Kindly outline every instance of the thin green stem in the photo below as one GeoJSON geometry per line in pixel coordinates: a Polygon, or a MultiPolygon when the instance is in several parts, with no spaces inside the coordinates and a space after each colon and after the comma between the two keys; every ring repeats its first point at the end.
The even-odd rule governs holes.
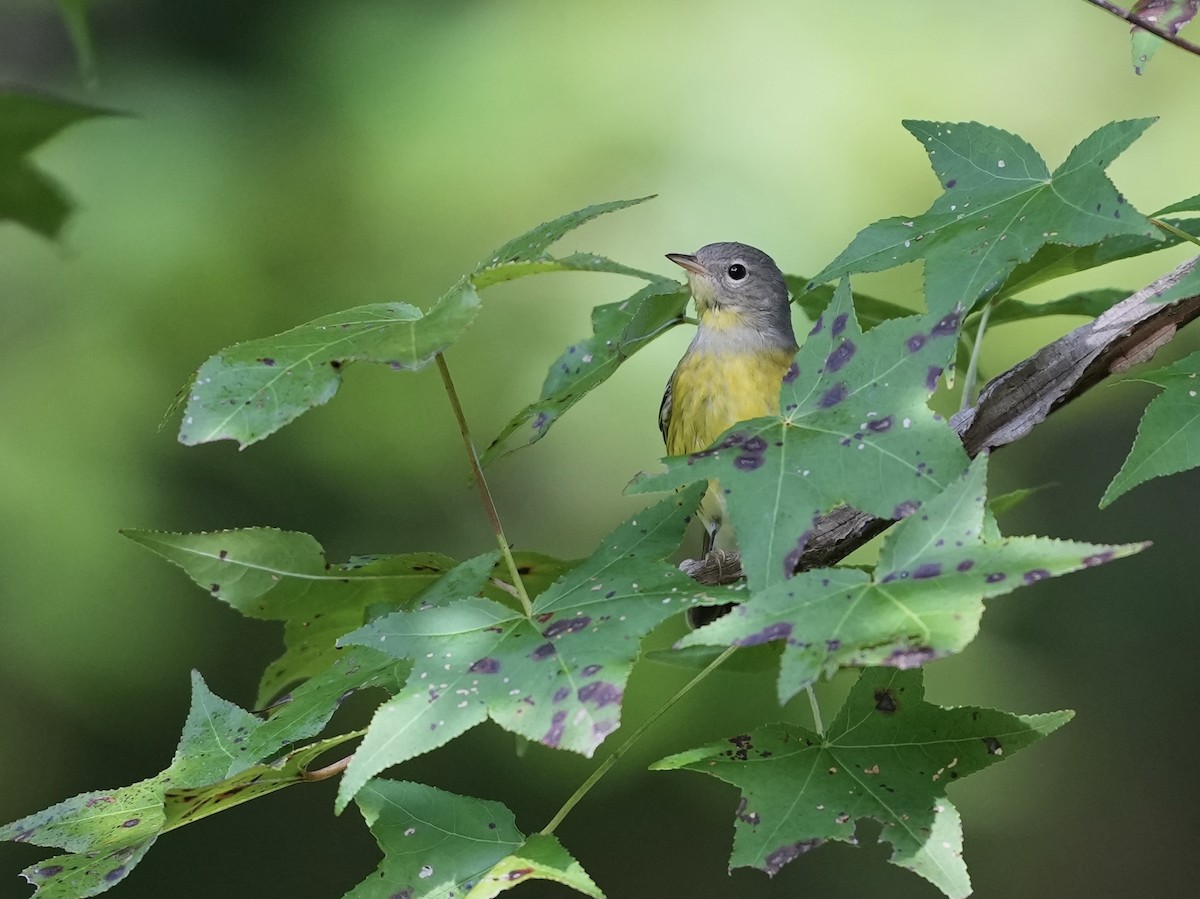
{"type": "Polygon", "coordinates": [[[1165,221],[1154,217],[1149,217],[1149,221],[1155,225],[1173,235],[1193,244],[1200,245],[1200,239],[1193,235],[1176,227],[1165,221]]]}
{"type": "Polygon", "coordinates": [[[983,340],[993,304],[990,299],[983,307],[978,323],[974,344],[964,380],[960,405],[960,410],[965,410],[973,404],[973,395],[978,371],[978,367],[983,340]]]}
{"type": "Polygon", "coordinates": [[[526,616],[532,616],[532,605],[507,541],[474,444],[446,362],[442,353],[438,353],[435,358],[466,448],[469,461],[481,499],[503,555],[509,573],[526,616]]]}
{"type": "Polygon", "coordinates": [[[659,718],[722,664],[735,652],[737,647],[731,645],[694,677],[683,686],[657,710],[652,714],[610,755],[604,760],[568,799],[540,833],[546,835],[552,834],[570,812],[596,784],[659,718]]]}
{"type": "Polygon", "coordinates": [[[825,734],[818,702],[812,685],[808,685],[806,690],[809,700],[816,733],[823,738],[825,734]]]}

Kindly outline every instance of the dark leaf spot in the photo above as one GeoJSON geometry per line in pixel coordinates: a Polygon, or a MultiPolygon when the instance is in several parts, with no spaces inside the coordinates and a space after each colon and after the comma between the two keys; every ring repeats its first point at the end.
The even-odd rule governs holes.
{"type": "Polygon", "coordinates": [[[546,643],[541,645],[531,652],[529,658],[535,661],[541,661],[554,655],[555,651],[552,643],[546,643]]]}
{"type": "Polygon", "coordinates": [[[506,879],[510,881],[516,881],[528,876],[529,874],[533,873],[534,868],[518,868],[511,871],[506,875],[506,879]]]}
{"type": "Polygon", "coordinates": [[[557,703],[562,701],[570,695],[570,689],[564,686],[557,689],[553,695],[552,702],[557,703]]]}
{"type": "Polygon", "coordinates": [[[919,507],[919,502],[912,500],[907,500],[896,506],[892,514],[893,519],[900,519],[905,518],[913,514],[919,507]]]}
{"type": "Polygon", "coordinates": [[[918,352],[924,345],[926,341],[926,336],[923,334],[915,334],[907,340],[906,345],[909,351],[913,353],[918,352]]]}
{"type": "Polygon", "coordinates": [[[602,666],[598,664],[594,664],[583,667],[580,672],[583,677],[589,677],[593,676],[601,670],[602,666]]]}
{"type": "Polygon", "coordinates": [[[737,809],[735,813],[736,817],[744,823],[754,826],[760,824],[760,815],[756,812],[747,812],[746,809],[749,801],[743,796],[740,800],[737,809]]]}
{"type": "Polygon", "coordinates": [[[799,369],[796,363],[793,361],[789,367],[783,378],[783,383],[791,383],[796,380],[799,374],[799,369]]]}
{"type": "Polygon", "coordinates": [[[1002,572],[993,572],[986,575],[985,580],[988,583],[997,583],[1006,579],[1007,575],[1002,572]]]}
{"type": "Polygon", "coordinates": [[[591,623],[591,618],[587,616],[578,616],[570,619],[562,619],[551,624],[541,633],[545,638],[552,639],[567,634],[584,629],[591,623]]]}
{"type": "Polygon", "coordinates": [[[126,872],[126,867],[122,865],[111,870],[105,874],[105,880],[111,883],[116,882],[123,878],[126,872]]]}
{"type": "Polygon", "coordinates": [[[937,366],[930,366],[927,371],[925,385],[928,391],[932,392],[937,389],[938,380],[942,373],[942,368],[937,366]]]}
{"type": "Polygon", "coordinates": [[[820,845],[824,841],[814,838],[783,846],[769,853],[764,860],[763,867],[767,874],[772,877],[780,871],[786,864],[820,845]]]}
{"type": "Polygon", "coordinates": [[[936,323],[931,332],[932,336],[954,336],[957,332],[960,320],[960,314],[957,312],[953,312],[944,317],[936,323]]]}
{"type": "Polygon", "coordinates": [[[847,388],[844,382],[839,382],[825,392],[818,401],[819,408],[829,408],[843,401],[847,395],[847,388]]]}
{"type": "Polygon", "coordinates": [[[878,433],[887,431],[893,426],[893,419],[890,415],[883,418],[872,420],[867,423],[868,430],[878,433]]]}
{"type": "Polygon", "coordinates": [[[855,345],[850,340],[845,340],[828,355],[825,365],[826,372],[835,372],[841,369],[854,355],[856,351],[855,345]]]}
{"type": "Polygon", "coordinates": [[[959,572],[965,572],[971,569],[975,564],[973,560],[967,559],[957,563],[956,570],[959,572]]]}
{"type": "Polygon", "coordinates": [[[820,315],[815,321],[810,331],[810,336],[815,335],[821,332],[824,326],[824,316],[820,315]]]}
{"type": "Polygon", "coordinates": [[[918,667],[925,662],[933,660],[935,656],[934,650],[929,647],[914,647],[912,648],[895,650],[884,661],[885,665],[903,670],[918,667]]]}
{"type": "Polygon", "coordinates": [[[791,635],[794,626],[789,622],[776,622],[759,631],[736,640],[738,646],[748,646],[757,645],[779,639],[785,639],[791,635]]]}
{"type": "Polygon", "coordinates": [[[543,430],[546,426],[548,418],[545,412],[539,412],[532,423],[532,428],[537,431],[543,430]]]}
{"type": "Polygon", "coordinates": [[[1024,573],[1023,579],[1028,585],[1044,579],[1050,578],[1052,575],[1047,569],[1034,569],[1024,573]]]}
{"type": "Polygon", "coordinates": [[[485,657],[476,661],[469,667],[468,671],[473,673],[496,674],[500,669],[500,663],[498,659],[490,657],[485,657]]]}
{"type": "Polygon", "coordinates": [[[874,692],[875,707],[877,711],[887,714],[895,713],[900,708],[896,696],[892,690],[885,688],[876,688],[874,692]]]}
{"type": "Polygon", "coordinates": [[[63,871],[63,865],[49,865],[36,870],[35,874],[40,877],[47,878],[55,876],[63,871]]]}
{"type": "Polygon", "coordinates": [[[957,182],[956,179],[951,179],[945,183],[945,189],[953,189],[956,185],[957,182]]]}
{"type": "Polygon", "coordinates": [[[136,827],[140,822],[140,818],[132,818],[124,821],[121,825],[124,828],[129,828],[136,827]]]}
{"type": "Polygon", "coordinates": [[[276,360],[268,357],[264,357],[256,360],[267,366],[273,366],[276,364],[276,360]]]}
{"type": "Polygon", "coordinates": [[[811,532],[812,531],[806,530],[799,536],[793,549],[786,555],[783,565],[785,578],[791,578],[795,573],[798,567],[811,532]]]}
{"type": "Polygon", "coordinates": [[[995,737],[984,737],[982,741],[988,754],[993,755],[1001,755],[1003,751],[1002,743],[995,737]]]}
{"type": "Polygon", "coordinates": [[[848,320],[848,313],[840,313],[835,318],[831,328],[831,335],[835,337],[839,335],[845,330],[848,320]]]}
{"type": "Polygon", "coordinates": [[[930,563],[925,563],[919,566],[913,571],[912,576],[915,579],[922,579],[936,577],[942,573],[942,567],[940,563],[932,562],[930,563]]]}
{"type": "Polygon", "coordinates": [[[602,708],[608,705],[620,702],[623,693],[613,684],[608,682],[596,681],[580,688],[577,695],[581,702],[593,702],[597,708],[602,708]]]}
{"type": "Polygon", "coordinates": [[[1111,551],[1102,551],[1102,552],[1084,557],[1082,561],[1083,565],[1087,567],[1093,567],[1110,562],[1115,554],[1111,551]]]}
{"type": "Polygon", "coordinates": [[[540,742],[551,747],[556,747],[560,744],[565,728],[565,723],[568,713],[564,710],[560,710],[553,715],[551,726],[540,742]]]}

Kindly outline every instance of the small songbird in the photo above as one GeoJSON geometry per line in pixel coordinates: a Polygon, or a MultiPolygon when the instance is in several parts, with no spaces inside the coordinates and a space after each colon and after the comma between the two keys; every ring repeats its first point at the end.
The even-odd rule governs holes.
{"type": "MultiPolygon", "coordinates": [[[[669,456],[684,455],[708,449],[722,433],[740,421],[777,413],[782,380],[798,351],[791,320],[788,289],[777,264],[764,252],[742,243],[724,242],[705,245],[693,255],[670,253],[667,258],[685,269],[700,323],[694,338],[671,376],[660,407],[659,422],[669,456]]],[[[723,496],[712,481],[697,513],[705,528],[703,550],[705,557],[713,548],[725,513],[723,496]]]]}

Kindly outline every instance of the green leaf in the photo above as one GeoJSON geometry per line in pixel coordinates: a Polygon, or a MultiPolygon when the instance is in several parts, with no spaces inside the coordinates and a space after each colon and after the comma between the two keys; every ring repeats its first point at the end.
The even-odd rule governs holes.
{"type": "Polygon", "coordinates": [[[440,352],[457,340],[473,321],[481,304],[472,283],[463,280],[440,298],[427,313],[405,303],[387,303],[362,306],[328,315],[274,336],[235,345],[208,359],[199,369],[191,385],[178,440],[188,446],[224,439],[236,440],[242,448],[263,439],[311,409],[328,402],[340,388],[342,367],[351,362],[364,361],[387,365],[395,371],[416,371],[426,366],[440,352]]]}
{"type": "Polygon", "coordinates": [[[496,864],[471,890],[464,899],[490,899],[521,884],[534,880],[545,880],[561,884],[594,899],[604,899],[604,895],[579,864],[553,835],[535,834],[528,838],[522,846],[496,864]]]}
{"type": "MultiPolygon", "coordinates": [[[[827,284],[814,285],[811,279],[796,275],[785,275],[785,280],[793,297],[793,301],[810,320],[816,320],[834,300],[835,286],[827,284]]],[[[914,315],[917,310],[854,290],[852,296],[855,315],[863,330],[868,331],[885,321],[914,315]]]]}
{"type": "Polygon", "coordinates": [[[1128,456],[1101,498],[1100,507],[1104,508],[1133,488],[1151,479],[1200,466],[1200,352],[1196,352],[1167,367],[1140,375],[1136,380],[1154,383],[1165,390],[1148,405],[1138,426],[1138,433],[1128,456]]]}
{"type": "Polygon", "coordinates": [[[455,565],[449,557],[428,553],[353,559],[336,565],[327,564],[321,544],[306,534],[262,527],[209,533],[179,534],[124,529],[121,533],[177,565],[201,588],[249,617],[285,621],[285,653],[268,667],[260,684],[257,704],[263,706],[290,684],[326,670],[338,656],[335,639],[362,625],[369,607],[403,608],[414,604],[421,593],[455,565]]]}
{"type": "Polygon", "coordinates": [[[482,461],[486,464],[541,439],[558,418],[592,390],[607,380],[623,362],[656,337],[682,321],[690,294],[687,287],[674,281],[659,280],[648,285],[624,301],[595,307],[592,314],[593,336],[567,348],[550,368],[538,400],[522,409],[503,429],[484,453],[482,461]]]}
{"type": "Polygon", "coordinates": [[[374,874],[346,894],[345,899],[439,899],[492,897],[514,885],[533,879],[552,880],[599,899],[604,896],[555,838],[538,835],[526,839],[516,826],[513,813],[500,803],[452,794],[423,784],[373,779],[358,794],[355,801],[385,857],[374,874]]]}
{"type": "Polygon", "coordinates": [[[303,780],[303,769],[319,754],[357,734],[344,735],[300,749],[271,764],[262,764],[305,730],[274,727],[267,739],[257,734],[262,720],[211,693],[198,674],[193,673],[192,703],[172,764],[157,776],[120,789],[85,793],[0,828],[0,839],[64,849],[70,854],[53,858],[27,868],[22,875],[36,887],[36,899],[73,899],[100,894],[124,879],[162,832],[303,780]]]}
{"type": "Polygon", "coordinates": [[[14,221],[50,239],[57,237],[73,205],[56,182],[31,163],[28,155],[72,124],[94,117],[112,115],[112,111],[43,96],[9,90],[0,90],[0,221],[14,221]]]}
{"type": "Polygon", "coordinates": [[[758,593],[716,621],[686,636],[680,645],[755,645],[770,641],[785,641],[777,692],[784,702],[819,678],[843,667],[881,665],[907,669],[961,650],[976,636],[984,600],[1056,575],[1091,567],[1137,552],[1147,544],[1097,545],[1034,537],[991,539],[984,533],[986,490],[986,455],[975,459],[966,475],[893,528],[886,536],[874,574],[851,568],[813,569],[758,593]]]}
{"type": "MultiPolygon", "coordinates": [[[[1069,315],[1095,318],[1129,296],[1131,291],[1116,289],[1098,289],[1075,293],[1056,300],[1044,302],[1030,302],[1013,298],[1007,298],[999,301],[994,305],[988,321],[989,328],[1006,323],[1057,315],[1069,315]]],[[[972,323],[968,323],[967,328],[972,329],[972,323]]]]}
{"type": "Polygon", "coordinates": [[[1052,176],[1032,146],[1013,134],[976,123],[904,122],[906,128],[925,145],[933,168],[945,191],[924,214],[909,218],[897,217],[879,221],[860,232],[845,251],[813,279],[819,284],[851,273],[879,271],[924,258],[928,310],[945,315],[960,305],[968,311],[982,297],[999,289],[1016,267],[1049,243],[1083,247],[1119,235],[1154,236],[1154,227],[1115,190],[1103,169],[1153,122],[1151,118],[1107,124],[1080,143],[1052,176]]]}
{"type": "Polygon", "coordinates": [[[955,433],[924,405],[957,341],[958,316],[914,316],[886,321],[863,335],[851,307],[849,286],[843,281],[830,308],[815,322],[781,388],[780,414],[737,424],[707,450],[666,460],[666,473],[640,475],[630,486],[632,493],[666,489],[702,478],[718,479],[739,544],[750,590],[757,591],[790,578],[817,516],[843,502],[880,517],[901,518],[941,491],[967,467],[967,457],[955,433]]]}
{"type": "MultiPolygon", "coordinates": [[[[569,213],[549,222],[542,224],[520,236],[507,242],[492,253],[476,267],[473,278],[482,280],[479,286],[507,279],[503,277],[492,278],[491,273],[501,271],[508,265],[548,260],[546,253],[548,247],[576,228],[602,215],[642,203],[652,199],[654,195],[639,198],[606,202],[594,205],[569,213]]],[[[633,273],[637,270],[625,269],[623,273],[633,273]]],[[[660,276],[648,275],[651,280],[660,276]]]]}
{"type": "MultiPolygon", "coordinates": [[[[1129,10],[1132,14],[1152,23],[1173,36],[1177,35],[1180,29],[1194,18],[1200,5],[1200,0],[1137,0],[1129,10]]],[[[1136,74],[1143,74],[1149,61],[1164,42],[1163,39],[1135,25],[1131,30],[1131,46],[1133,65],[1136,74]]]]}
{"type": "MultiPolygon", "coordinates": [[[[1155,226],[1153,233],[1114,236],[1095,243],[1077,247],[1051,243],[1043,245],[1029,261],[1016,266],[996,293],[997,297],[1009,297],[1056,278],[1087,270],[1113,262],[1131,258],[1171,247],[1182,242],[1183,238],[1155,226]]],[[[1200,219],[1168,219],[1168,223],[1194,236],[1200,234],[1200,219]]],[[[1155,217],[1160,217],[1165,213],[1159,212],[1155,217]]],[[[1191,209],[1180,203],[1183,208],[1191,209]]]]}
{"type": "Polygon", "coordinates": [[[87,19],[87,7],[90,0],[56,0],[67,27],[75,51],[80,72],[86,85],[93,90],[97,83],[95,54],[87,19]]]}
{"type": "MultiPolygon", "coordinates": [[[[1154,217],[1159,218],[1169,214],[1184,212],[1200,212],[1200,193],[1184,200],[1175,203],[1161,209],[1154,213],[1154,217]]],[[[1180,227],[1178,222],[1173,223],[1180,227]]]]}
{"type": "Polygon", "coordinates": [[[869,817],[884,824],[880,839],[893,845],[890,862],[918,873],[950,897],[965,897],[972,891],[963,857],[960,816],[944,794],[947,784],[1012,756],[1062,726],[1074,716],[1068,711],[1025,717],[979,707],[944,708],[924,702],[921,672],[872,669],[863,672],[825,737],[791,724],[766,725],[751,732],[663,759],[651,767],[656,770],[688,769],[710,775],[739,787],[742,794],[736,814],[731,867],[755,867],[773,876],[788,863],[830,839],[855,845],[856,820],[869,817]]]}
{"type": "Polygon", "coordinates": [[[468,598],[380,618],[338,641],[340,645],[364,645],[414,663],[404,690],[379,708],[339,787],[339,810],[378,772],[444,744],[490,717],[503,728],[554,748],[570,749],[590,757],[606,736],[618,727],[624,688],[643,636],[670,615],[693,603],[728,601],[734,590],[701,587],[664,559],[677,548],[700,493],[695,487],[636,514],[603,540],[598,550],[533,601],[533,618],[485,599],[468,598]]]}
{"type": "Polygon", "coordinates": [[[270,764],[262,763],[249,766],[222,780],[197,786],[166,789],[163,797],[164,832],[186,825],[308,779],[305,775],[308,768],[317,757],[351,739],[361,736],[363,732],[350,732],[316,742],[288,754],[278,761],[270,764]]]}

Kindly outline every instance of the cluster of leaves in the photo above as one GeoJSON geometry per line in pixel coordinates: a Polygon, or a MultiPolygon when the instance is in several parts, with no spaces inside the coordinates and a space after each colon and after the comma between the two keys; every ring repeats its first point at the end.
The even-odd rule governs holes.
{"type": "MultiPolygon", "coordinates": [[[[1108,562],[1144,548],[1001,535],[986,500],[987,457],[970,460],[950,427],[926,405],[961,346],[982,340],[988,316],[993,325],[1047,314],[1096,314],[1126,294],[1114,289],[1032,304],[1021,293],[1052,278],[1173,245],[1198,230],[1198,220],[1173,217],[1166,232],[1124,200],[1103,170],[1150,122],[1110,123],[1083,141],[1053,174],[1026,141],[981,124],[906,123],[926,148],[944,192],[924,214],[874,223],[814,279],[793,277],[796,300],[815,322],[781,388],[780,413],[735,425],[709,448],[634,479],[633,491],[678,489],[616,527],[587,559],[574,562],[502,549],[459,562],[429,551],[330,564],[312,536],[262,528],[190,535],[129,531],[127,536],[181,567],[200,588],[248,616],[283,621],[285,650],[261,677],[256,715],[211,695],[198,677],[177,757],[161,775],[120,790],[85,794],[0,828],[0,836],[66,851],[24,872],[43,899],[91,896],[124,879],[160,833],[283,786],[342,774],[336,809],[356,803],[384,853],[381,864],[349,897],[493,896],[529,879],[550,879],[591,897],[603,894],[552,834],[562,812],[539,833],[525,835],[502,804],[378,777],[384,770],[442,746],[488,718],[520,737],[590,756],[620,727],[624,689],[647,633],[671,615],[696,604],[735,604],[732,613],[688,635],[678,648],[723,647],[722,660],[742,647],[780,642],[778,693],[781,703],[842,668],[865,668],[828,730],[776,722],[662,759],[656,769],[696,769],[739,786],[731,866],[753,866],[770,874],[826,840],[852,841],[858,818],[879,819],[896,864],[912,869],[952,898],[970,893],[958,814],[945,795],[945,784],[1010,756],[1070,720],[1071,712],[1026,716],[979,708],[942,708],[924,701],[920,665],[964,649],[978,632],[985,600],[1055,576],[1108,562]],[[734,587],[703,587],[670,563],[708,480],[719,479],[741,547],[746,579],[734,587]],[[871,568],[796,569],[816,518],[842,503],[896,521],[871,568]],[[848,275],[923,260],[928,311],[915,314],[888,300],[852,294],[848,275]],[[382,697],[366,732],[320,736],[345,695],[369,687],[382,697]],[[353,755],[315,770],[317,755],[361,735],[353,755]]],[[[202,364],[188,390],[179,439],[188,446],[226,438],[249,446],[334,396],[346,364],[368,361],[412,373],[441,358],[474,319],[487,286],[532,274],[569,271],[615,273],[646,282],[623,302],[596,308],[592,336],[572,346],[552,365],[540,396],[514,416],[484,455],[489,460],[538,441],[580,397],[604,382],[628,356],[685,319],[686,290],[677,283],[592,254],[550,255],[553,242],[597,216],[643,200],[592,206],[540,226],[499,248],[423,311],[404,303],[375,304],[328,315],[282,334],[229,347],[202,364]]],[[[1194,426],[1196,362],[1190,358],[1153,376],[1168,391],[1149,409],[1141,437],[1104,501],[1152,476],[1200,463],[1185,428],[1194,426]]],[[[1195,210],[1195,197],[1158,215],[1195,210]]]]}

